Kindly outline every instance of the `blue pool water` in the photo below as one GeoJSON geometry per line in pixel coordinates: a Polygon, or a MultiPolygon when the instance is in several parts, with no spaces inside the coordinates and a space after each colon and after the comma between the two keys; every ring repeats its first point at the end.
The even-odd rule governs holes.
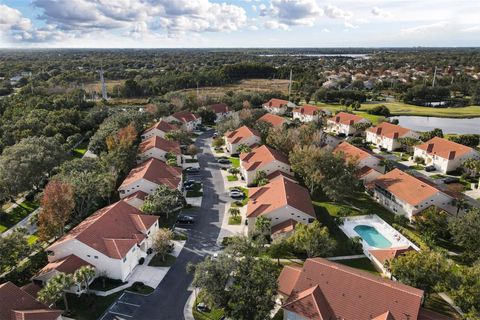
{"type": "Polygon", "coordinates": [[[355,232],[357,232],[361,238],[367,242],[370,246],[378,248],[390,248],[393,244],[388,240],[380,233],[374,227],[365,225],[359,225],[354,227],[355,232]]]}

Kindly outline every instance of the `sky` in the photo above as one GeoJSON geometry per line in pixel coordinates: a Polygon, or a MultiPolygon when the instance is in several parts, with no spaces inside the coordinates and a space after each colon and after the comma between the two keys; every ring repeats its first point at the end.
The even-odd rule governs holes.
{"type": "Polygon", "coordinates": [[[165,48],[296,47],[373,47],[450,46],[454,47],[463,46],[471,47],[480,46],[480,0],[338,0],[332,1],[312,0],[84,0],[0,0],[0,48],[165,48]]]}

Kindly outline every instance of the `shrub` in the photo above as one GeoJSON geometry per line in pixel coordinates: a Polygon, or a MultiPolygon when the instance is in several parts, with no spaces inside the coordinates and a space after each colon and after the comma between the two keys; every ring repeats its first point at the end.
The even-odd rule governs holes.
{"type": "Polygon", "coordinates": [[[390,117],[391,114],[389,109],[385,105],[381,105],[376,107],[375,107],[367,111],[370,114],[374,115],[378,115],[386,117],[390,117]]]}

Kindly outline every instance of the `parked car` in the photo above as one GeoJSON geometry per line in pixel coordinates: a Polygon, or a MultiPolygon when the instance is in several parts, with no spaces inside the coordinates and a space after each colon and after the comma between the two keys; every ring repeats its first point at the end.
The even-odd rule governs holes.
{"type": "Polygon", "coordinates": [[[230,191],[234,191],[243,192],[242,189],[241,189],[238,187],[234,187],[230,189],[230,191]]]}
{"type": "Polygon", "coordinates": [[[197,308],[196,306],[197,311],[202,312],[208,312],[209,310],[208,306],[205,303],[201,302],[197,304],[197,308]]]}
{"type": "Polygon", "coordinates": [[[430,172],[436,171],[436,170],[435,166],[431,165],[425,167],[425,171],[430,172]]]}
{"type": "Polygon", "coordinates": [[[200,171],[201,170],[197,167],[189,167],[185,169],[185,172],[190,173],[199,173],[200,171]]]}
{"type": "Polygon", "coordinates": [[[231,161],[228,159],[218,159],[218,163],[223,164],[231,164],[231,161]]]}
{"type": "Polygon", "coordinates": [[[176,223],[181,224],[193,224],[195,222],[195,218],[191,216],[185,215],[179,215],[177,218],[176,223]]]}
{"type": "Polygon", "coordinates": [[[234,191],[230,191],[230,197],[235,199],[236,198],[242,198],[244,197],[244,193],[240,191],[232,190],[234,191]]]}
{"type": "Polygon", "coordinates": [[[460,182],[460,179],[456,177],[447,177],[442,181],[446,184],[456,183],[460,182]]]}
{"type": "Polygon", "coordinates": [[[218,132],[214,132],[213,135],[214,138],[217,138],[218,136],[218,132]]]}
{"type": "Polygon", "coordinates": [[[190,180],[186,180],[184,183],[184,185],[185,187],[189,185],[193,185],[197,182],[195,180],[189,179],[190,180]]]}

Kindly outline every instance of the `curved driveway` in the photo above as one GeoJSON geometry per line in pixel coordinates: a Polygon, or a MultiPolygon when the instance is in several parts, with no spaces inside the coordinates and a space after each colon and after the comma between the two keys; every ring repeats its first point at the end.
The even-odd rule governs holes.
{"type": "Polygon", "coordinates": [[[198,158],[201,170],[200,174],[203,184],[203,199],[201,207],[188,210],[188,214],[196,215],[196,222],[187,232],[188,238],[182,251],[160,284],[152,294],[143,298],[131,319],[160,320],[179,320],[184,319],[183,313],[184,307],[191,293],[190,285],[192,280],[192,275],[186,273],[186,267],[188,263],[196,263],[202,260],[206,255],[218,250],[216,243],[223,219],[225,204],[228,200],[219,167],[209,147],[213,131],[208,131],[197,138],[196,145],[201,149],[198,158]]]}

